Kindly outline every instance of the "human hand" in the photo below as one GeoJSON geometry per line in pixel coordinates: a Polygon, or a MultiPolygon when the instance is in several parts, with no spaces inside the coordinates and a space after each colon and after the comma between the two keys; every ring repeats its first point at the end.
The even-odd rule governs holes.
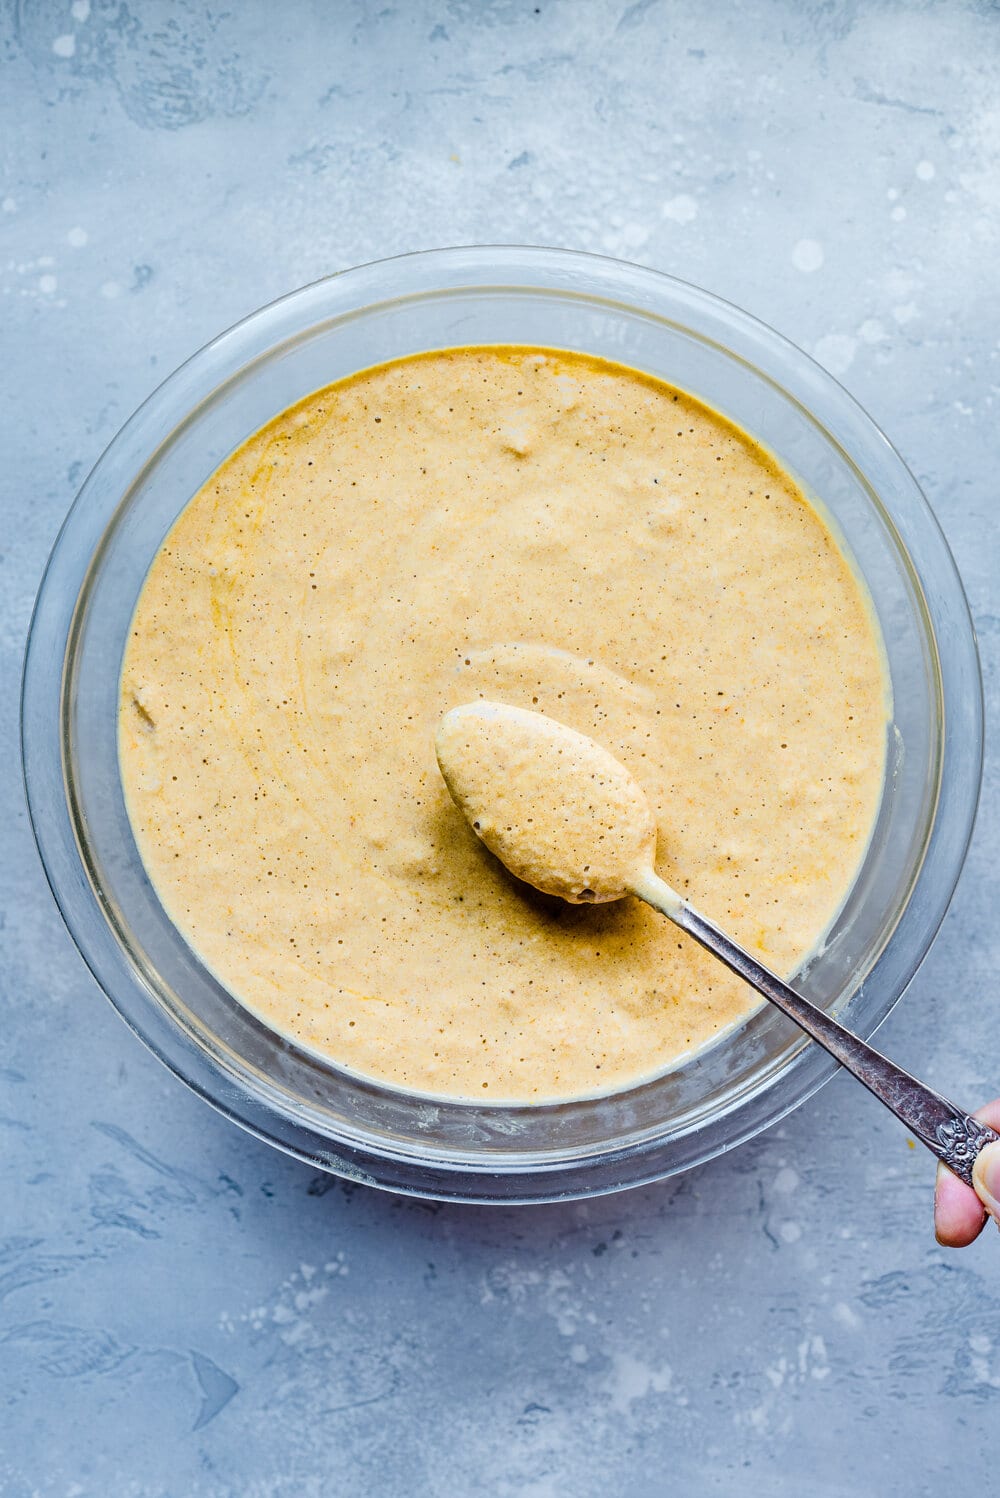
{"type": "MultiPolygon", "coordinates": [[[[973,1167],[974,1192],[943,1165],[938,1166],[934,1203],[935,1229],[938,1242],[944,1246],[957,1248],[966,1246],[976,1240],[990,1214],[1000,1227],[1000,1141],[985,1146],[980,1152],[973,1167]]],[[[977,1111],[974,1116],[1000,1132],[1000,1098],[977,1111]]]]}

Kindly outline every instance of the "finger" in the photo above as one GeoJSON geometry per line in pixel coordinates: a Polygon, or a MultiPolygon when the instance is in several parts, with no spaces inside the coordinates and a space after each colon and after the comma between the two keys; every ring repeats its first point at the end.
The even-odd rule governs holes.
{"type": "MultiPolygon", "coordinates": [[[[986,1209],[980,1197],[941,1164],[938,1169],[935,1191],[935,1231],[939,1244],[950,1247],[964,1247],[974,1241],[981,1231],[987,1219],[986,1209]]],[[[1000,1098],[976,1112],[975,1116],[1000,1131],[1000,1098]]]]}
{"type": "Polygon", "coordinates": [[[969,1245],[978,1237],[986,1221],[986,1211],[979,1197],[944,1165],[939,1163],[935,1182],[934,1213],[935,1233],[938,1242],[943,1246],[957,1248],[969,1245]]]}
{"type": "Polygon", "coordinates": [[[978,1197],[992,1217],[1000,1224],[1000,1141],[986,1146],[981,1150],[974,1163],[973,1170],[973,1183],[978,1197]]]}

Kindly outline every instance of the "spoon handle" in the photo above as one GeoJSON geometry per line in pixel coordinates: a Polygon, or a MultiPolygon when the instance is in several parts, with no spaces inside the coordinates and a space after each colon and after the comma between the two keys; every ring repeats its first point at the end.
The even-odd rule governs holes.
{"type": "Polygon", "coordinates": [[[973,1164],[980,1150],[1000,1135],[906,1072],[781,980],[650,870],[637,880],[633,892],[666,916],[779,1008],[881,1100],[954,1174],[971,1187],[973,1164]]]}

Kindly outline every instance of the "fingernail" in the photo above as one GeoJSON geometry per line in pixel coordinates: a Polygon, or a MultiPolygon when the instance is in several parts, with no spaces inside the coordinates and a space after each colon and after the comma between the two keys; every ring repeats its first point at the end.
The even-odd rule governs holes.
{"type": "Polygon", "coordinates": [[[973,1182],[978,1195],[992,1215],[1000,1222],[1000,1142],[994,1142],[983,1148],[974,1163],[973,1170],[973,1182]]]}

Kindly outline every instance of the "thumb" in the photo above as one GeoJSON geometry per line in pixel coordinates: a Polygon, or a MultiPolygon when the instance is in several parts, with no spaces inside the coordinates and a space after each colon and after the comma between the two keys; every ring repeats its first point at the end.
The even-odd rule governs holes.
{"type": "Polygon", "coordinates": [[[1000,1225],[1000,1142],[994,1142],[985,1146],[978,1155],[973,1166],[973,1185],[982,1203],[1000,1225]]]}

